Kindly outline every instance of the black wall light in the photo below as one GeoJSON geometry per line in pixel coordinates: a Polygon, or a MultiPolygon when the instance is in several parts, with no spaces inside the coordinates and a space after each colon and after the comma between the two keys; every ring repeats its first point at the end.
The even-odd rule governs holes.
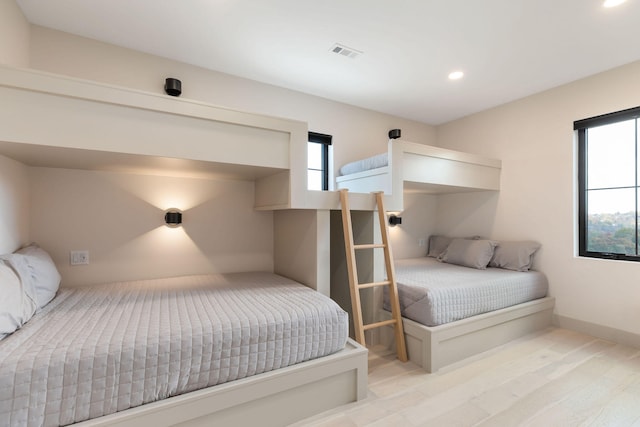
{"type": "Polygon", "coordinates": [[[177,79],[173,78],[166,78],[164,88],[166,93],[171,96],[176,96],[176,97],[181,95],[181,81],[177,79]]]}
{"type": "Polygon", "coordinates": [[[177,209],[170,209],[165,212],[165,214],[164,219],[167,226],[175,228],[180,226],[182,222],[182,212],[181,212],[177,209]]]}
{"type": "Polygon", "coordinates": [[[401,129],[393,129],[389,131],[388,135],[390,139],[397,139],[401,137],[401,129]]]}
{"type": "Polygon", "coordinates": [[[394,226],[402,224],[402,218],[394,214],[391,214],[389,217],[389,224],[392,226],[394,226]]]}

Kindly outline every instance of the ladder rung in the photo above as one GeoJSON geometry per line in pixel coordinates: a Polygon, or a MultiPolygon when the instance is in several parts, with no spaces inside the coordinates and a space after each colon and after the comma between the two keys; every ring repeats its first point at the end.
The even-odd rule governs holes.
{"type": "Polygon", "coordinates": [[[387,281],[374,282],[368,283],[359,284],[358,287],[360,289],[370,288],[373,287],[389,285],[391,284],[391,282],[387,280],[387,281]]]}
{"type": "Polygon", "coordinates": [[[362,249],[381,248],[385,248],[385,245],[383,244],[377,244],[373,243],[375,244],[364,244],[354,245],[354,249],[362,249]]]}
{"type": "Polygon", "coordinates": [[[384,326],[394,324],[396,323],[396,319],[392,319],[384,321],[383,321],[365,325],[363,327],[364,330],[367,330],[384,326]]]}

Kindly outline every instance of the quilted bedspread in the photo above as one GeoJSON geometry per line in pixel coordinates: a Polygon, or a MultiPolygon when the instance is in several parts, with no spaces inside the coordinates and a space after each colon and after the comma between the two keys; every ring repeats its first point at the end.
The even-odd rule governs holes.
{"type": "MultiPolygon", "coordinates": [[[[495,268],[481,270],[439,262],[433,258],[424,257],[411,259],[397,260],[395,266],[397,284],[402,316],[428,326],[435,326],[547,296],[548,283],[545,275],[535,271],[521,272],[495,268]]],[[[384,300],[384,308],[390,310],[387,291],[385,287],[384,300]]]]}
{"type": "Polygon", "coordinates": [[[197,276],[130,282],[61,290],[56,298],[22,328],[0,342],[0,426],[51,426],[64,425],[112,413],[168,397],[277,369],[333,353],[344,347],[348,333],[348,316],[336,303],[315,291],[283,277],[267,273],[239,273],[235,274],[197,276]]]}

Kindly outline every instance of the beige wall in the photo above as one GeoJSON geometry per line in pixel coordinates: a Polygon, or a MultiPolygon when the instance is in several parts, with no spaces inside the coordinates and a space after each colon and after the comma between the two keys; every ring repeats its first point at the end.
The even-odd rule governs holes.
{"type": "Polygon", "coordinates": [[[78,285],[102,282],[194,274],[253,270],[260,271],[273,271],[273,212],[260,212],[253,209],[253,182],[168,177],[46,168],[29,168],[31,180],[31,238],[50,252],[62,275],[64,285],[78,285]],[[164,211],[172,206],[183,210],[183,227],[169,228],[163,224],[164,211]],[[69,266],[69,254],[70,250],[90,250],[90,262],[89,266],[69,266]]]}
{"type": "Polygon", "coordinates": [[[640,263],[589,259],[576,257],[576,178],[573,121],[640,105],[640,62],[631,64],[444,125],[437,128],[438,145],[499,158],[502,162],[501,191],[497,194],[449,195],[440,197],[437,217],[438,231],[457,235],[478,234],[500,239],[535,239],[543,244],[537,258],[537,267],[548,275],[552,293],[556,298],[556,315],[636,333],[640,321],[640,263]]]}
{"type": "Polygon", "coordinates": [[[29,219],[31,210],[29,204],[29,181],[28,168],[22,164],[6,157],[0,155],[0,254],[10,253],[17,249],[23,245],[29,243],[29,219]]]}
{"type": "Polygon", "coordinates": [[[419,257],[426,255],[428,237],[435,232],[437,226],[436,221],[438,198],[440,196],[414,193],[405,193],[404,198],[404,210],[400,215],[403,221],[401,225],[389,228],[394,258],[399,259],[419,257]],[[420,239],[424,240],[424,246],[420,246],[420,239]]]}
{"type": "Polygon", "coordinates": [[[330,260],[329,219],[329,211],[323,210],[283,210],[274,212],[274,272],[301,282],[328,296],[330,292],[329,264],[330,260]]]}
{"type": "Polygon", "coordinates": [[[25,68],[29,66],[29,56],[30,26],[14,0],[0,0],[0,64],[5,64],[17,67],[25,68]]]}

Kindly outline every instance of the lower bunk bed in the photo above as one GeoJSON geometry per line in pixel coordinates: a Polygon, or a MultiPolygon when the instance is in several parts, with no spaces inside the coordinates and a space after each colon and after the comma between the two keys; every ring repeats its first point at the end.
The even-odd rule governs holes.
{"type": "MultiPolygon", "coordinates": [[[[552,324],[554,298],[547,296],[548,282],[543,273],[523,268],[519,271],[501,267],[476,268],[448,263],[439,256],[439,260],[431,257],[397,260],[395,264],[396,278],[409,359],[422,367],[428,372],[435,372],[441,368],[506,343],[525,334],[546,328],[552,324]]],[[[385,292],[383,306],[377,313],[378,321],[391,319],[388,296],[385,292]]],[[[381,328],[380,337],[381,344],[394,346],[392,328],[381,328]]],[[[464,239],[463,245],[473,244],[473,240],[464,239]]],[[[515,245],[505,244],[511,250],[515,245]]],[[[474,251],[467,247],[466,254],[474,251]]]]}
{"type": "Polygon", "coordinates": [[[54,299],[18,330],[0,341],[0,426],[57,426],[77,423],[84,426],[254,425],[273,426],[284,425],[337,406],[364,398],[367,392],[367,350],[348,338],[348,316],[332,300],[294,281],[269,273],[236,273],[220,275],[205,275],[138,281],[60,290],[54,299]]]}

